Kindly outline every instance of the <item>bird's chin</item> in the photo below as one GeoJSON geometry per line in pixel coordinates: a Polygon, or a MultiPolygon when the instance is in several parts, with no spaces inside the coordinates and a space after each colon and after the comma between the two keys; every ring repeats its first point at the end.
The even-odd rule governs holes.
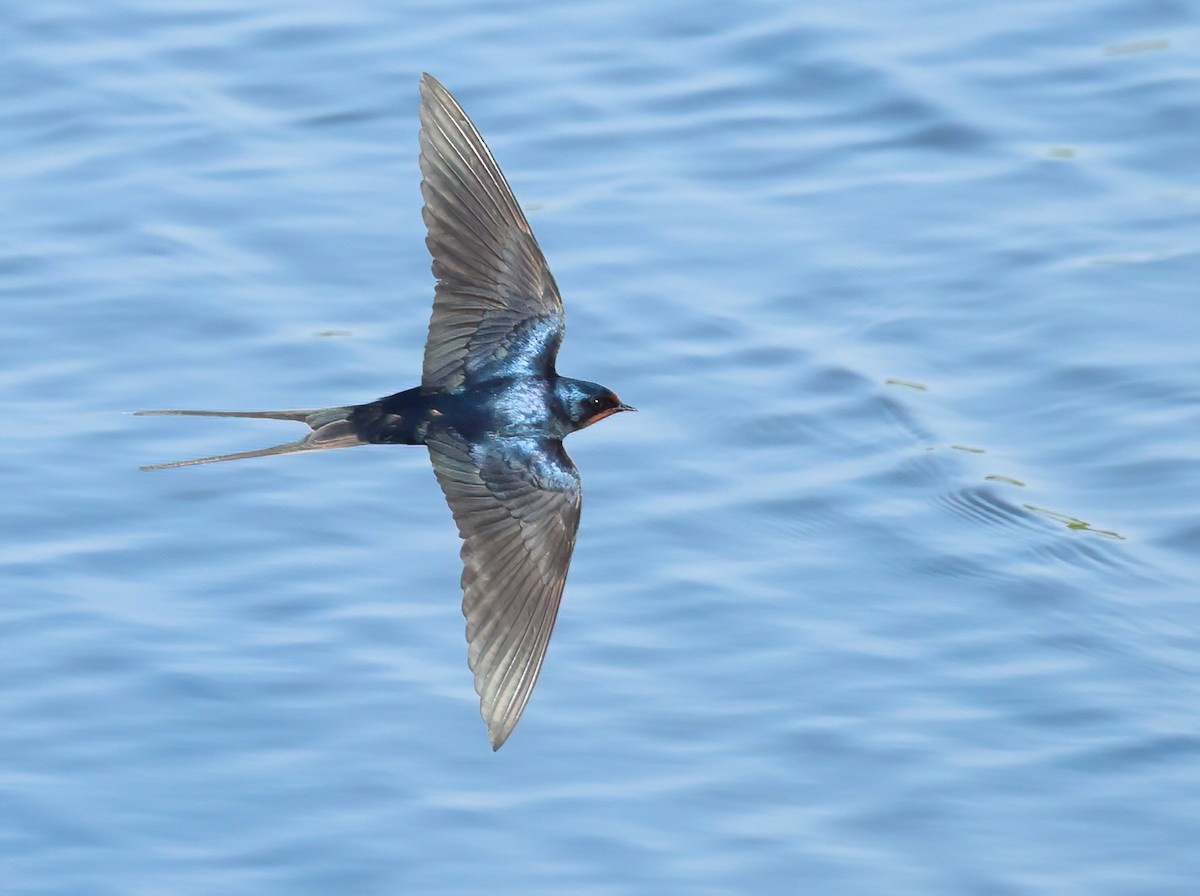
{"type": "Polygon", "coordinates": [[[622,406],[605,410],[594,415],[582,422],[578,429],[586,428],[603,419],[625,410],[633,410],[622,406]]]}

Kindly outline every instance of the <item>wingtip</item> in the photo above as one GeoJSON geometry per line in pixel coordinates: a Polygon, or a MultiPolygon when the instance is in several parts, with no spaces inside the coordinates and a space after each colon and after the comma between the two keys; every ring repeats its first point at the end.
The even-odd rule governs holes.
{"type": "Polygon", "coordinates": [[[422,98],[428,100],[431,95],[439,94],[442,95],[449,95],[448,91],[442,83],[434,76],[427,72],[423,72],[419,85],[419,90],[422,98]]]}
{"type": "Polygon", "coordinates": [[[507,731],[498,731],[489,727],[488,732],[488,738],[493,752],[498,751],[505,743],[511,733],[511,728],[507,731]]]}
{"type": "MultiPolygon", "coordinates": [[[[487,730],[487,736],[493,752],[498,751],[508,740],[520,719],[521,714],[519,711],[514,719],[511,715],[501,715],[496,713],[494,705],[490,710],[483,700],[481,693],[480,714],[487,730]]],[[[478,680],[476,691],[480,691],[478,680]]],[[[473,669],[475,664],[470,663],[473,669]]]]}

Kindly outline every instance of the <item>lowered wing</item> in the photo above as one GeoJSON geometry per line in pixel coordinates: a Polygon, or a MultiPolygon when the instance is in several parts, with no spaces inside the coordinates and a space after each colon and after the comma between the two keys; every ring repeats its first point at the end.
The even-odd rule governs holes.
{"type": "Polygon", "coordinates": [[[535,684],[555,621],[580,519],[581,489],[578,472],[558,440],[499,440],[473,445],[452,431],[442,430],[426,438],[434,468],[463,538],[463,612],[467,622],[468,656],[492,747],[498,750],[517,723],[535,684]]]}

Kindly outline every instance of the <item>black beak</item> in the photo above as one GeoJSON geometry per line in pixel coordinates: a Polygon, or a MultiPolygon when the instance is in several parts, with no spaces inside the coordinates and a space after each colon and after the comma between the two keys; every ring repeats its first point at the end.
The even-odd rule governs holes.
{"type": "Polygon", "coordinates": [[[617,406],[616,411],[637,411],[637,408],[622,403],[617,406]]]}

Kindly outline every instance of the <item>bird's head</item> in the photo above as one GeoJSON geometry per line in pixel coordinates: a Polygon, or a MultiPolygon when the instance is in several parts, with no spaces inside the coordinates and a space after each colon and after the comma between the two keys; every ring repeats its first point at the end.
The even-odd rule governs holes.
{"type": "Polygon", "coordinates": [[[557,390],[572,431],[579,430],[613,414],[623,411],[632,411],[636,409],[623,403],[612,390],[598,384],[585,381],[563,378],[558,381],[557,390]]]}

